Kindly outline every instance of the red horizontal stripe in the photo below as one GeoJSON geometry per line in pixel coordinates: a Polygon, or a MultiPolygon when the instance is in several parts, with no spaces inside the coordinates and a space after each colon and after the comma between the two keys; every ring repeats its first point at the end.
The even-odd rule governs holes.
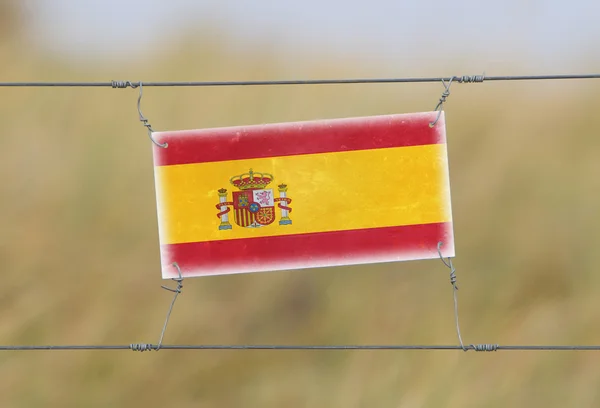
{"type": "Polygon", "coordinates": [[[178,244],[162,245],[161,250],[163,269],[163,278],[172,278],[177,276],[172,263],[177,262],[182,271],[183,276],[195,276],[267,271],[316,267],[438,258],[437,243],[443,241],[442,252],[444,257],[454,257],[453,231],[451,222],[417,225],[307,234],[178,244]]]}
{"type": "Polygon", "coordinates": [[[154,165],[159,166],[234,160],[308,154],[348,151],[445,143],[444,122],[443,112],[435,128],[428,125],[438,116],[436,112],[422,113],[314,121],[209,129],[166,132],[158,132],[152,135],[159,143],[168,142],[168,148],[154,147],[154,165]]]}

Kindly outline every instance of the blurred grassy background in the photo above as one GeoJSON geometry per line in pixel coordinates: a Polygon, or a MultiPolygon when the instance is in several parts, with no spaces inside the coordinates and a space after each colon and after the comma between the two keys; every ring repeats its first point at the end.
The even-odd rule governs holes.
{"type": "MultiPolygon", "coordinates": [[[[150,140],[136,117],[137,90],[42,88],[3,89],[0,101],[2,160],[0,260],[2,267],[0,344],[125,344],[157,341],[172,294],[161,289],[150,140]]],[[[462,330],[465,343],[536,344],[599,344],[599,257],[600,150],[597,81],[539,82],[454,85],[446,106],[462,330]]],[[[0,352],[0,405],[4,407],[104,406],[127,407],[275,407],[463,407],[600,406],[600,356],[591,352],[499,352],[495,353],[359,351],[166,351],[147,353],[89,351],[57,352],[0,352]]],[[[164,342],[169,344],[228,343],[339,344],[456,344],[448,270],[438,260],[395,264],[189,279],[175,307],[164,342]]],[[[220,88],[146,88],[142,109],[156,130],[182,129],[433,110],[443,89],[441,84],[220,88]]],[[[227,41],[184,40],[160,54],[160,59],[135,60],[118,66],[89,65],[84,61],[69,62],[27,46],[17,16],[4,2],[0,7],[0,80],[185,80],[290,78],[293,69],[267,48],[262,55],[228,52],[227,41]]],[[[315,63],[293,71],[296,77],[309,78],[369,76],[368,63],[311,55],[315,63]]],[[[471,71],[457,58],[440,75],[471,71]]]]}

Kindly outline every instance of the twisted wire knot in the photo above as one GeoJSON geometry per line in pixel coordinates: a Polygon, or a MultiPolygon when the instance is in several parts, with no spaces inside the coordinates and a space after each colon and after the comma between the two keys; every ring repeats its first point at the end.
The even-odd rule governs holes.
{"type": "Polygon", "coordinates": [[[111,83],[112,88],[118,88],[123,89],[128,87],[135,88],[139,86],[140,85],[135,84],[130,81],[118,81],[112,80],[111,83]]]}
{"type": "Polygon", "coordinates": [[[474,344],[470,345],[472,349],[478,352],[488,352],[497,351],[499,346],[498,344],[481,344],[473,345],[474,344]]]}
{"type": "Polygon", "coordinates": [[[443,83],[445,89],[444,90],[434,111],[438,111],[436,119],[432,122],[428,123],[431,128],[436,125],[439,120],[440,119],[444,103],[446,102],[446,100],[450,94],[450,87],[454,78],[453,76],[446,85],[446,83],[444,79],[442,79],[442,85],[443,83]]]}
{"type": "Polygon", "coordinates": [[[139,344],[130,344],[130,349],[133,351],[140,351],[138,352],[150,351],[154,349],[154,346],[151,344],[137,343],[139,344]]]}
{"type": "Polygon", "coordinates": [[[438,107],[442,105],[442,104],[446,102],[446,100],[450,94],[450,92],[449,88],[446,88],[443,92],[440,98],[438,105],[438,107]]]}
{"type": "Polygon", "coordinates": [[[458,290],[457,281],[456,270],[450,261],[451,270],[450,271],[450,282],[455,289],[458,290]]]}
{"type": "Polygon", "coordinates": [[[153,130],[148,119],[142,116],[139,117],[141,118],[139,118],[142,123],[143,126],[147,128],[148,133],[151,137],[153,130]]]}
{"type": "Polygon", "coordinates": [[[458,290],[457,282],[456,269],[453,264],[451,259],[449,258],[448,257],[448,261],[444,260],[444,259],[441,252],[441,247],[443,244],[442,242],[438,242],[437,250],[438,250],[439,257],[446,267],[450,269],[450,282],[455,290],[458,290]]]}
{"type": "Polygon", "coordinates": [[[480,83],[484,81],[485,79],[485,75],[475,75],[471,76],[465,75],[466,76],[457,77],[456,81],[460,83],[480,83]]]}
{"type": "MultiPolygon", "coordinates": [[[[154,144],[160,147],[165,148],[169,145],[166,142],[162,144],[157,142],[153,137],[153,133],[154,131],[151,126],[148,122],[148,119],[143,116],[141,109],[141,101],[143,93],[143,85],[141,81],[136,85],[134,85],[129,82],[133,89],[139,86],[139,95],[137,103],[138,112],[139,116],[139,120],[142,122],[143,126],[147,128],[148,136],[154,144]]],[[[113,85],[115,83],[118,85],[123,84],[117,81],[113,81],[113,85]]]]}

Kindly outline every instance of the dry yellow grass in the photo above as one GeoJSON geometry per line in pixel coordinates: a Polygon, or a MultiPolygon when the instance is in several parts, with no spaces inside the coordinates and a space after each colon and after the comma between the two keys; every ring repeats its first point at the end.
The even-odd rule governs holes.
{"type": "MultiPolygon", "coordinates": [[[[0,344],[127,344],[133,342],[156,342],[172,295],[161,290],[150,143],[136,116],[136,91],[103,89],[3,89],[0,104],[2,159],[0,257],[2,268],[0,344]]],[[[599,85],[593,82],[539,83],[456,85],[446,107],[448,132],[463,337],[467,343],[533,344],[599,344],[599,308],[600,220],[597,209],[600,202],[599,85]]],[[[88,351],[48,352],[0,352],[0,406],[7,407],[55,406],[116,407],[278,407],[591,407],[600,405],[600,356],[589,352],[500,352],[496,353],[356,351],[165,351],[150,353],[88,351]]],[[[361,343],[456,344],[448,272],[438,260],[397,264],[189,279],[176,305],[165,340],[169,344],[225,343],[352,344],[361,343]]],[[[432,110],[443,88],[434,85],[189,89],[146,89],[142,110],[156,129],[178,129],[432,110]]],[[[24,51],[15,38],[0,45],[1,80],[214,79],[257,79],[290,77],[275,55],[236,57],[217,47],[200,44],[173,49],[159,61],[140,61],[117,67],[95,67],[24,51]]],[[[316,67],[297,69],[305,77],[349,77],[361,69],[338,65],[333,57],[316,67]]]]}

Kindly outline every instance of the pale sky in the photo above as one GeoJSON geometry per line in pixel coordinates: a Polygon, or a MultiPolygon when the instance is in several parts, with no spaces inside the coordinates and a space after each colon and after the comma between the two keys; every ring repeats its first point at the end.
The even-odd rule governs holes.
{"type": "Polygon", "coordinates": [[[476,69],[505,64],[507,60],[516,58],[539,71],[560,73],[571,71],[600,71],[600,0],[509,0],[502,2],[489,2],[470,0],[443,1],[369,0],[298,0],[294,1],[236,0],[21,0],[35,17],[36,31],[33,36],[39,44],[67,54],[84,52],[105,58],[110,52],[121,57],[137,52],[152,49],[153,44],[164,43],[183,26],[201,27],[205,24],[220,24],[237,38],[239,47],[252,47],[259,38],[268,38],[279,46],[280,52],[292,52],[299,47],[358,55],[390,64],[428,63],[441,65],[447,60],[465,54],[478,56],[476,69]]]}

